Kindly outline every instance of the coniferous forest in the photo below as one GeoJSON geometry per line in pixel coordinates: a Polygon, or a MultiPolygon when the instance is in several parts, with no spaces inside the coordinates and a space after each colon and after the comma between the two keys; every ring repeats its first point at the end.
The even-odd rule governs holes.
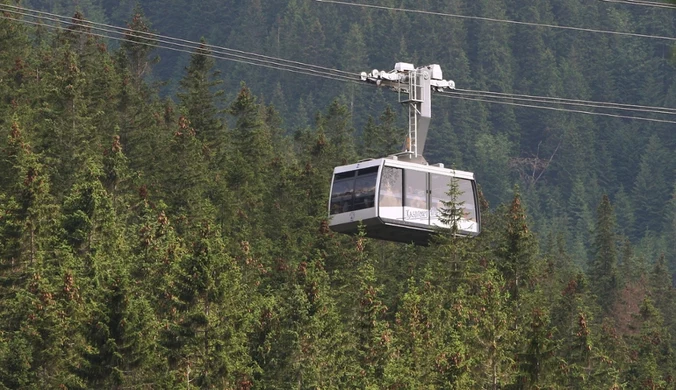
{"type": "Polygon", "coordinates": [[[408,120],[394,93],[382,89],[214,58],[208,44],[352,72],[393,69],[394,62],[437,63],[458,88],[658,107],[676,108],[676,42],[654,37],[676,37],[676,9],[590,0],[379,0],[368,4],[429,11],[425,13],[348,6],[311,0],[31,1],[0,0],[0,389],[190,389],[676,389],[676,128],[673,117],[647,112],[602,116],[434,96],[426,160],[475,173],[481,189],[482,234],[469,240],[441,230],[430,246],[421,247],[337,234],[328,229],[327,206],[331,176],[334,166],[400,151],[408,120]],[[203,43],[190,54],[154,48],[152,39],[111,40],[93,33],[84,19],[203,43]],[[450,14],[639,34],[643,37],[456,18],[450,14]],[[9,6],[26,7],[73,18],[56,30],[9,6]],[[631,115],[672,121],[632,121],[631,115]]]}

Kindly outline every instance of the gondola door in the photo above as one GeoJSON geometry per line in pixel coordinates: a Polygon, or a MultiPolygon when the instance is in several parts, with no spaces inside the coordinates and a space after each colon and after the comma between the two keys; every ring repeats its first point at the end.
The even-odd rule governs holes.
{"type": "Polygon", "coordinates": [[[384,166],[382,171],[380,183],[379,210],[378,214],[381,219],[400,222],[404,220],[403,198],[404,178],[403,169],[394,167],[384,166]]]}
{"type": "Polygon", "coordinates": [[[429,226],[429,210],[428,187],[428,173],[412,169],[406,169],[404,172],[404,222],[411,224],[429,226]]]}

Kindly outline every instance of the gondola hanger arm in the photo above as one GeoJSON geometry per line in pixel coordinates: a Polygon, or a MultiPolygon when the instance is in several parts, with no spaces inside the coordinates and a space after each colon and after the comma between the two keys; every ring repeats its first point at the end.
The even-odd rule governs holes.
{"type": "Polygon", "coordinates": [[[399,94],[399,102],[408,107],[409,123],[409,133],[405,143],[407,147],[404,154],[407,159],[421,163],[426,164],[423,154],[431,116],[431,92],[449,89],[455,89],[455,83],[451,80],[444,80],[441,68],[438,64],[433,64],[416,68],[412,63],[397,62],[393,70],[389,71],[381,71],[374,69],[369,73],[363,72],[359,75],[362,81],[390,88],[399,94]],[[402,99],[402,94],[408,95],[402,99]]]}

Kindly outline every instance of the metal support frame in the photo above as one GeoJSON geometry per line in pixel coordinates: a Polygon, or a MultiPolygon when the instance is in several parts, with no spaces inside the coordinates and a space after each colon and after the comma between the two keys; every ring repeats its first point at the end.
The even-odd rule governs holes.
{"type": "Polygon", "coordinates": [[[426,164],[423,154],[431,117],[431,90],[454,89],[455,85],[453,81],[443,80],[440,66],[435,64],[416,68],[412,64],[404,63],[397,63],[394,70],[389,72],[374,70],[370,73],[362,72],[360,80],[391,88],[398,93],[400,103],[408,106],[409,126],[408,136],[402,153],[396,154],[401,158],[426,164]],[[401,94],[406,94],[405,99],[401,94]]]}

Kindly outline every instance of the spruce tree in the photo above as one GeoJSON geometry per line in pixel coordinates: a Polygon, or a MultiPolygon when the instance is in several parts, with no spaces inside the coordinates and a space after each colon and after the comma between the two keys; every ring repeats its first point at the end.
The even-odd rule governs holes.
{"type": "MultiPolygon", "coordinates": [[[[666,216],[665,237],[676,237],[676,183],[675,183],[673,192],[670,200],[667,206],[666,212],[666,216]]],[[[668,245],[668,258],[672,259],[676,259],[676,240],[669,240],[668,245]]],[[[673,260],[670,263],[670,265],[674,265],[673,260]]]]}
{"type": "Polygon", "coordinates": [[[265,367],[261,385],[265,387],[334,388],[341,388],[345,387],[354,365],[349,356],[349,345],[344,342],[350,336],[346,334],[337,309],[336,304],[330,293],[329,276],[324,269],[320,257],[301,262],[294,269],[292,280],[283,288],[279,324],[271,335],[268,355],[269,363],[265,367]]]}
{"type": "Polygon", "coordinates": [[[138,3],[134,9],[132,19],[127,23],[129,31],[125,33],[125,40],[121,45],[125,55],[132,79],[132,83],[139,89],[145,85],[142,80],[150,74],[152,65],[159,61],[159,57],[148,57],[152,51],[155,41],[148,33],[152,33],[150,25],[148,20],[145,16],[141,7],[138,3]]]}
{"type": "Polygon", "coordinates": [[[356,158],[356,149],[354,141],[354,129],[352,126],[352,119],[348,107],[338,100],[334,100],[328,108],[326,114],[318,116],[317,125],[321,128],[328,138],[331,156],[341,164],[347,164],[353,162],[356,158]]]}
{"type": "Polygon", "coordinates": [[[101,281],[101,287],[96,293],[96,303],[88,320],[87,339],[93,347],[84,354],[87,359],[86,369],[81,370],[83,377],[87,378],[88,387],[112,387],[141,386],[147,383],[155,383],[162,386],[170,384],[166,363],[162,361],[161,350],[157,342],[159,335],[160,323],[156,319],[154,311],[148,300],[132,287],[132,281],[124,268],[118,264],[114,274],[107,275],[110,279],[101,281]]]}
{"type": "Polygon", "coordinates": [[[343,341],[352,345],[354,349],[349,362],[355,366],[349,369],[351,378],[348,386],[360,388],[375,388],[384,382],[384,370],[393,352],[394,336],[387,319],[389,310],[382,300],[384,292],[383,286],[378,279],[374,264],[377,260],[371,243],[366,238],[363,229],[352,241],[349,251],[338,251],[338,255],[344,256],[341,266],[331,274],[331,282],[343,291],[335,294],[337,303],[341,311],[341,317],[350,336],[343,341]]]}
{"type": "Polygon", "coordinates": [[[628,384],[629,389],[653,388],[668,388],[673,386],[674,370],[674,355],[669,334],[664,325],[662,316],[649,299],[645,299],[635,320],[635,326],[638,332],[630,341],[630,360],[628,370],[626,370],[624,379],[628,384]]]}
{"type": "Polygon", "coordinates": [[[401,298],[401,304],[397,311],[395,324],[393,328],[394,344],[394,356],[385,368],[384,375],[384,384],[389,387],[410,388],[420,388],[426,386],[431,367],[429,359],[433,356],[428,344],[427,332],[430,321],[424,308],[423,295],[415,279],[410,278],[407,283],[407,290],[401,298]]]}
{"type": "Polygon", "coordinates": [[[588,260],[588,256],[586,252],[586,246],[591,242],[591,238],[593,227],[593,216],[588,204],[588,194],[581,178],[577,178],[574,183],[568,200],[567,215],[568,215],[569,227],[572,231],[572,239],[581,246],[580,251],[576,253],[579,257],[574,259],[576,263],[586,267],[588,260]]]}
{"type": "Polygon", "coordinates": [[[389,105],[379,118],[379,122],[374,121],[370,116],[363,130],[363,138],[360,155],[365,158],[376,158],[383,157],[398,151],[402,143],[404,132],[397,128],[397,116],[395,111],[389,105]]]}
{"type": "Polygon", "coordinates": [[[478,177],[483,177],[482,181],[486,198],[493,204],[497,204],[507,200],[507,197],[510,192],[509,185],[511,176],[509,166],[513,145],[504,134],[493,135],[489,134],[481,134],[476,137],[476,140],[473,146],[475,151],[474,156],[476,160],[475,164],[478,177]]]}
{"type": "Polygon", "coordinates": [[[50,178],[39,154],[33,152],[30,145],[25,139],[19,124],[14,122],[6,154],[12,162],[10,189],[2,199],[0,206],[4,216],[0,220],[0,232],[3,241],[0,274],[2,279],[0,313],[3,319],[2,329],[4,350],[7,354],[0,357],[3,362],[19,370],[15,372],[4,371],[1,381],[8,387],[26,387],[45,388],[62,386],[71,387],[83,387],[84,383],[78,375],[78,369],[85,363],[81,356],[88,346],[82,335],[82,325],[86,320],[87,309],[80,292],[87,284],[82,263],[76,261],[69,247],[59,237],[60,209],[50,192],[50,178]],[[7,349],[13,346],[20,348],[15,351],[7,349]]]}
{"type": "Polygon", "coordinates": [[[470,320],[468,334],[470,346],[469,355],[473,357],[471,368],[478,385],[485,388],[498,389],[513,382],[517,372],[514,366],[514,359],[513,348],[517,334],[512,326],[509,311],[509,293],[501,288],[505,282],[497,271],[490,267],[481,272],[476,274],[467,291],[466,305],[468,306],[470,320]]]}
{"type": "Polygon", "coordinates": [[[179,84],[181,88],[177,94],[180,100],[180,105],[185,111],[186,116],[195,130],[197,138],[209,149],[209,154],[216,162],[223,158],[224,151],[225,126],[221,121],[217,105],[224,92],[216,89],[223,82],[219,78],[219,72],[215,70],[215,60],[210,57],[211,51],[207,48],[205,39],[201,38],[199,47],[191,57],[190,63],[185,70],[185,75],[179,84]]]}
{"type": "Polygon", "coordinates": [[[555,377],[562,386],[573,388],[584,388],[598,386],[610,388],[617,385],[618,380],[617,369],[613,365],[613,361],[605,355],[598,342],[597,329],[592,312],[587,303],[590,299],[586,277],[582,274],[578,274],[576,278],[570,280],[552,309],[552,324],[554,328],[553,337],[559,346],[557,356],[559,363],[558,368],[555,373],[555,377]]]}
{"type": "Polygon", "coordinates": [[[591,291],[596,297],[598,303],[605,313],[609,313],[617,297],[617,293],[619,288],[619,279],[617,267],[618,260],[617,257],[615,224],[614,215],[610,201],[607,195],[604,195],[598,208],[597,215],[596,227],[593,238],[593,259],[589,267],[589,275],[591,283],[591,291]]]}
{"type": "Polygon", "coordinates": [[[223,241],[219,236],[219,231],[213,228],[213,222],[207,220],[196,226],[192,226],[186,233],[189,239],[187,252],[178,265],[174,281],[167,292],[171,298],[171,311],[162,335],[162,343],[168,351],[169,366],[175,386],[220,387],[235,387],[252,379],[254,371],[248,351],[247,333],[251,331],[253,308],[247,306],[247,296],[255,292],[247,292],[241,282],[240,271],[235,261],[226,253],[223,241]]]}
{"type": "Polygon", "coordinates": [[[643,277],[647,274],[647,266],[644,261],[641,261],[641,257],[636,255],[633,247],[629,239],[625,238],[618,258],[619,265],[618,268],[618,272],[621,277],[624,284],[632,284],[639,283],[643,277]]]}
{"type": "Polygon", "coordinates": [[[522,292],[526,293],[533,288],[535,276],[538,270],[537,256],[537,243],[527,223],[525,211],[521,202],[521,196],[517,189],[510,207],[505,216],[507,223],[502,241],[502,245],[497,248],[497,257],[496,266],[502,273],[512,300],[517,301],[521,298],[522,292]]]}
{"type": "Polygon", "coordinates": [[[666,152],[658,136],[654,135],[650,139],[639,164],[639,170],[632,191],[632,195],[636,212],[636,220],[634,233],[636,237],[641,237],[648,232],[653,232],[661,229],[664,225],[664,203],[668,202],[670,189],[667,177],[667,171],[666,152]]]}
{"type": "Polygon", "coordinates": [[[272,133],[266,123],[263,108],[256,100],[255,96],[243,83],[237,97],[231,105],[229,111],[236,121],[235,127],[231,131],[234,149],[232,163],[235,168],[228,171],[230,184],[237,193],[239,213],[248,220],[251,226],[257,226],[256,221],[260,221],[261,216],[257,211],[261,209],[263,200],[267,196],[265,183],[269,180],[271,172],[271,161],[273,157],[272,133]]]}
{"type": "Polygon", "coordinates": [[[530,322],[526,325],[522,331],[526,344],[525,348],[517,348],[517,363],[519,366],[519,372],[515,380],[515,388],[525,389],[551,387],[556,383],[554,372],[556,365],[555,353],[557,349],[556,341],[552,337],[552,329],[548,313],[544,312],[542,308],[537,307],[533,309],[530,318],[530,322]]]}
{"type": "Polygon", "coordinates": [[[666,257],[662,254],[655,263],[653,268],[649,276],[649,288],[651,300],[660,313],[664,320],[664,324],[668,331],[672,332],[676,331],[676,319],[674,319],[674,313],[676,313],[676,292],[673,286],[673,274],[670,272],[666,263],[666,257]]]}
{"type": "Polygon", "coordinates": [[[208,165],[208,160],[205,154],[204,144],[197,138],[196,131],[189,120],[184,114],[178,118],[178,123],[174,130],[173,136],[168,150],[171,157],[164,167],[164,183],[162,183],[166,200],[172,208],[172,212],[183,215],[188,218],[195,220],[199,220],[209,215],[212,210],[212,206],[206,194],[210,183],[208,165]]]}

